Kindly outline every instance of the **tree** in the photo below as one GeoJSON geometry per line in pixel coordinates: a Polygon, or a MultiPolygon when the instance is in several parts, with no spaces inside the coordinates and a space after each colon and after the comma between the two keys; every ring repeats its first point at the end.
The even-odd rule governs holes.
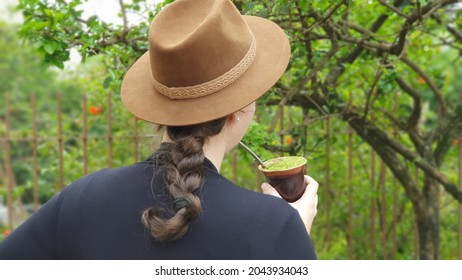
{"type": "MultiPolygon", "coordinates": [[[[380,157],[402,186],[412,205],[419,236],[419,255],[421,259],[439,259],[440,186],[457,201],[462,203],[462,193],[442,169],[450,146],[455,139],[462,136],[462,82],[456,78],[462,73],[461,55],[462,51],[462,16],[458,0],[374,0],[363,1],[335,0],[322,1],[310,0],[247,1],[235,0],[235,4],[245,13],[268,17],[282,26],[290,36],[292,47],[292,58],[288,72],[264,104],[278,108],[268,126],[271,133],[276,129],[280,112],[288,108],[297,108],[305,114],[315,112],[321,119],[328,116],[340,119],[350,126],[380,157]],[[423,179],[420,183],[412,173],[413,165],[422,172],[423,179]]],[[[154,8],[139,0],[135,0],[128,4],[119,0],[122,22],[119,26],[99,21],[97,17],[83,19],[79,6],[81,0],[56,0],[54,4],[35,0],[21,0],[19,6],[25,18],[21,33],[43,52],[45,60],[59,66],[69,57],[69,48],[77,48],[84,58],[96,54],[106,54],[110,74],[105,83],[119,83],[128,66],[147,49],[146,35],[149,22],[160,8],[173,1],[165,1],[154,8]],[[146,16],[146,21],[136,26],[130,26],[126,16],[130,10],[146,16]]],[[[290,146],[266,145],[268,149],[292,153],[307,149],[306,133],[307,122],[299,122],[290,129],[297,131],[290,146]]]]}
{"type": "Polygon", "coordinates": [[[368,8],[358,3],[343,1],[331,1],[327,9],[320,12],[310,2],[306,10],[298,6],[294,13],[300,17],[301,29],[292,24],[288,26],[301,38],[297,43],[304,43],[306,73],[295,91],[289,90],[286,99],[299,106],[312,108],[322,114],[336,114],[353,128],[361,138],[369,143],[401,183],[413,205],[414,213],[418,229],[420,246],[420,259],[435,259],[439,257],[439,189],[440,185],[458,201],[462,202],[462,194],[453,183],[439,170],[450,145],[462,132],[462,109],[456,93],[460,91],[462,85],[441,71],[425,52],[430,52],[435,59],[444,50],[440,59],[454,61],[454,73],[462,71],[459,55],[462,41],[457,26],[461,26],[460,17],[447,15],[451,12],[449,5],[458,1],[417,1],[413,4],[403,1],[388,3],[384,1],[370,1],[366,4],[382,12],[365,19],[372,25],[364,24],[356,11],[368,8]],[[364,83],[355,84],[360,100],[349,100],[349,95],[354,90],[348,84],[358,79],[352,68],[361,66],[358,74],[363,75],[364,83]],[[410,172],[408,164],[414,164],[425,173],[422,188],[410,172]],[[328,49],[317,63],[313,54],[316,49],[313,45],[318,40],[323,41],[328,49]],[[299,93],[298,87],[309,91],[308,95],[295,94],[291,99],[290,92],[299,93]],[[436,114],[423,111],[426,102],[436,114]],[[398,138],[390,137],[393,131],[400,131],[398,138]],[[350,88],[350,92],[345,95],[345,88],[350,88]],[[405,68],[413,70],[408,73],[405,68]],[[418,87],[419,83],[426,85],[418,87]]]}

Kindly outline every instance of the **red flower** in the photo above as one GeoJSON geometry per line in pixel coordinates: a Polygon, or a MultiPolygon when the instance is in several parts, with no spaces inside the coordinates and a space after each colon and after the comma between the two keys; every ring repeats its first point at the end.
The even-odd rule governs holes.
{"type": "Polygon", "coordinates": [[[6,237],[11,233],[11,231],[7,229],[3,231],[3,236],[6,237]]]}
{"type": "Polygon", "coordinates": [[[287,136],[285,140],[285,142],[288,146],[289,145],[291,144],[293,140],[291,136],[287,136]]]}
{"type": "Polygon", "coordinates": [[[423,77],[419,77],[417,81],[419,84],[423,84],[426,83],[425,79],[423,77]]]}
{"type": "Polygon", "coordinates": [[[97,106],[91,106],[89,109],[89,113],[93,115],[97,115],[102,113],[103,111],[103,109],[101,105],[97,106]]]}

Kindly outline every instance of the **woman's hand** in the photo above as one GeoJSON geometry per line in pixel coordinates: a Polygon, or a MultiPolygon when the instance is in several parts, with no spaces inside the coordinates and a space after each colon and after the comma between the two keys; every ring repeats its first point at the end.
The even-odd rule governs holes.
{"type": "MultiPolygon", "coordinates": [[[[304,193],[300,199],[292,203],[288,203],[292,206],[298,211],[304,223],[308,233],[310,233],[311,227],[314,219],[317,213],[318,196],[317,193],[319,185],[312,177],[305,175],[304,179],[307,185],[304,193]]],[[[282,199],[278,192],[270,185],[266,182],[261,185],[263,193],[271,195],[278,197],[282,199]]]]}

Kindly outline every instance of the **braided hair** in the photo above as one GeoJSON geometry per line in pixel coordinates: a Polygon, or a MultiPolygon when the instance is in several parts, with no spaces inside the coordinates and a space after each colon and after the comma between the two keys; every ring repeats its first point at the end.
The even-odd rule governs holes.
{"type": "Polygon", "coordinates": [[[151,207],[143,211],[142,216],[142,222],[156,240],[161,241],[171,241],[179,239],[188,231],[189,223],[197,217],[201,209],[201,202],[195,192],[201,188],[205,179],[202,168],[203,163],[205,158],[203,150],[203,146],[209,137],[216,135],[222,130],[226,121],[226,117],[201,124],[188,126],[174,127],[167,127],[167,133],[172,142],[170,143],[162,143],[160,147],[153,155],[153,159],[157,167],[163,175],[166,187],[172,199],[172,210],[169,215],[164,215],[170,209],[164,209],[157,207],[151,207]]]}

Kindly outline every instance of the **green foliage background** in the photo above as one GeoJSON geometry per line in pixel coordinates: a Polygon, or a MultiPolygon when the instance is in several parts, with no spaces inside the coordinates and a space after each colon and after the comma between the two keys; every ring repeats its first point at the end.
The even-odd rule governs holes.
{"type": "MultiPolygon", "coordinates": [[[[359,28],[350,30],[333,57],[323,62],[333,45],[328,28],[322,29],[312,15],[312,10],[324,15],[342,1],[279,1],[233,1],[243,13],[271,18],[284,28],[292,42],[292,57],[289,69],[278,84],[260,100],[255,120],[243,140],[264,159],[287,154],[303,155],[308,158],[308,173],[320,182],[318,214],[311,233],[320,259],[385,259],[418,259],[415,219],[412,204],[399,182],[373,151],[370,144],[351,130],[341,108],[353,108],[362,114],[368,107],[368,120],[410,149],[414,149],[409,134],[395,125],[397,121],[405,121],[415,105],[413,99],[402,91],[395,79],[401,78],[422,95],[424,107],[419,128],[423,133],[431,132],[439,126],[438,101],[426,82],[417,73],[401,62],[399,56],[388,55],[387,63],[393,67],[383,67],[384,59],[377,50],[364,52],[354,63],[343,63],[344,71],[335,85],[326,84],[340,57],[347,55],[355,45],[344,42],[365,37],[359,28]],[[327,98],[326,103],[306,102],[311,98],[316,99],[321,91],[335,92],[338,98],[327,98]],[[298,88],[297,94],[285,105],[282,114],[278,105],[292,88],[298,88]],[[352,177],[348,176],[349,134],[352,138],[352,177]],[[311,28],[313,38],[308,49],[304,22],[311,28]],[[293,18],[297,11],[306,21],[299,21],[293,18]],[[327,176],[330,176],[329,194],[326,187],[327,176]],[[316,78],[305,80],[311,73],[316,78]],[[375,219],[371,220],[371,211],[375,212],[375,219]],[[393,111],[395,119],[386,114],[393,111]],[[328,195],[331,204],[325,204],[328,195]],[[313,72],[322,63],[323,67],[313,72]],[[371,251],[371,242],[376,245],[371,251]]],[[[88,173],[108,166],[108,99],[111,95],[114,143],[112,167],[134,163],[133,129],[136,122],[142,139],[138,159],[148,156],[156,146],[155,127],[143,122],[138,122],[122,106],[118,93],[122,77],[135,58],[140,56],[147,48],[146,35],[150,21],[162,7],[173,1],[166,1],[153,7],[143,1],[135,0],[123,8],[146,16],[141,24],[130,27],[103,22],[96,16],[81,21],[80,0],[55,1],[19,0],[19,7],[26,21],[20,26],[0,22],[0,138],[6,138],[6,117],[5,94],[11,98],[11,154],[16,182],[14,193],[16,208],[32,202],[32,141],[32,112],[30,102],[33,93],[37,96],[38,143],[40,202],[45,202],[60,189],[58,175],[58,133],[57,94],[62,95],[64,142],[64,183],[68,184],[83,175],[82,128],[83,113],[87,115],[88,133],[88,173]],[[78,50],[83,61],[73,69],[65,68],[65,62],[70,58],[70,49],[78,50]],[[102,113],[94,115],[89,112],[90,107],[102,107],[102,113]],[[84,94],[87,98],[87,107],[81,107],[84,94]]],[[[443,25],[434,19],[414,27],[407,40],[406,56],[416,62],[438,86],[450,111],[455,113],[460,106],[462,63],[460,56],[462,42],[454,41],[450,47],[442,43],[449,34],[443,25]]],[[[377,1],[351,1],[349,18],[359,26],[367,27],[381,14],[388,14],[389,18],[373,37],[372,43],[394,42],[402,22],[397,14],[391,12],[377,1]]],[[[255,161],[244,151],[237,148],[226,156],[220,173],[242,186],[257,191],[264,178],[257,170],[255,161]]],[[[460,204],[443,190],[440,199],[440,259],[457,259],[457,208],[460,204]]],[[[453,141],[460,132],[451,134],[449,149],[439,170],[452,182],[457,182],[458,155],[460,147],[453,141]]],[[[426,175],[416,169],[414,162],[400,158],[418,183],[423,184],[426,175]]],[[[454,13],[440,13],[441,18],[455,17],[455,25],[462,30],[460,11],[454,13]]],[[[342,22],[342,13],[334,11],[330,19],[333,24],[342,22]]],[[[0,163],[6,163],[5,141],[1,142],[0,163]]],[[[0,195],[6,196],[6,177],[0,179],[0,195]]],[[[401,6],[402,13],[412,13],[414,8],[409,4],[401,6]]],[[[432,1],[420,1],[423,6],[432,1]]]]}

